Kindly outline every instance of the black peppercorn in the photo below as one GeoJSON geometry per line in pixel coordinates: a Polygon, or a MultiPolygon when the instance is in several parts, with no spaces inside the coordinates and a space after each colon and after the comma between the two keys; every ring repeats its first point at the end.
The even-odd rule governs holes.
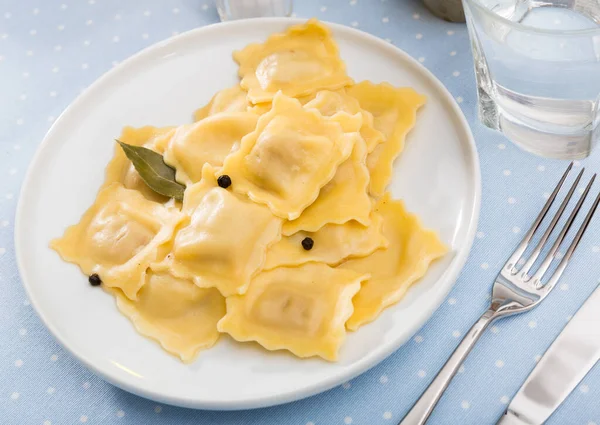
{"type": "Polygon", "coordinates": [[[302,241],[302,247],[306,250],[310,250],[313,248],[314,244],[314,243],[313,239],[309,237],[305,237],[302,241]]]}
{"type": "Polygon", "coordinates": [[[227,175],[222,175],[218,177],[217,182],[220,187],[225,189],[229,187],[231,184],[231,178],[227,175]]]}
{"type": "Polygon", "coordinates": [[[88,280],[91,286],[97,286],[101,285],[102,282],[98,274],[94,273],[95,274],[90,275],[88,280]]]}

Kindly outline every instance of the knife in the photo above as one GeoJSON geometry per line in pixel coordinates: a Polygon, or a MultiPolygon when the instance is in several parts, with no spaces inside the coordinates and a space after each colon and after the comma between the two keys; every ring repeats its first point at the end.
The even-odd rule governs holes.
{"type": "Polygon", "coordinates": [[[591,369],[600,359],[600,287],[598,287],[580,308],[540,360],[523,385],[512,400],[505,413],[496,425],[540,425],[545,422],[591,369]]]}

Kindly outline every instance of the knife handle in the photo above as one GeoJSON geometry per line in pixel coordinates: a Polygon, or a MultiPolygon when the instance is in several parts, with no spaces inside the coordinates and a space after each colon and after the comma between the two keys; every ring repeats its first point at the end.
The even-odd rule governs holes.
{"type": "Polygon", "coordinates": [[[526,422],[514,414],[511,410],[507,410],[497,423],[496,425],[531,425],[531,423],[530,422],[526,422]]]}
{"type": "Polygon", "coordinates": [[[472,327],[431,383],[399,425],[424,425],[437,403],[462,364],[487,326],[497,317],[495,312],[490,309],[484,313],[481,317],[472,327]]]}

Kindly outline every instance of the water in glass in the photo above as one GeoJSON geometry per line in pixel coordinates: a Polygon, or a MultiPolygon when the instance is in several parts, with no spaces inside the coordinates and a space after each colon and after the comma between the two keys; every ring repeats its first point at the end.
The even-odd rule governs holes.
{"type": "Polygon", "coordinates": [[[463,0],[472,44],[478,88],[480,120],[489,127],[502,131],[506,136],[526,150],[548,157],[571,159],[586,157],[600,138],[600,3],[596,0],[463,0]]]}

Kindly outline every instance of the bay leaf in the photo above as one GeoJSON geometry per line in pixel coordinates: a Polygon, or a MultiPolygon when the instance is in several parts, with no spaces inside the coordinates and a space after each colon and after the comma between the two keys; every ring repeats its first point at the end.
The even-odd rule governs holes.
{"type": "Polygon", "coordinates": [[[130,145],[120,141],[116,140],[122,148],[128,159],[130,160],[144,182],[154,191],[164,196],[171,197],[179,201],[183,201],[185,186],[175,180],[175,176],[176,170],[165,163],[162,155],[150,149],[140,146],[130,145]]]}

